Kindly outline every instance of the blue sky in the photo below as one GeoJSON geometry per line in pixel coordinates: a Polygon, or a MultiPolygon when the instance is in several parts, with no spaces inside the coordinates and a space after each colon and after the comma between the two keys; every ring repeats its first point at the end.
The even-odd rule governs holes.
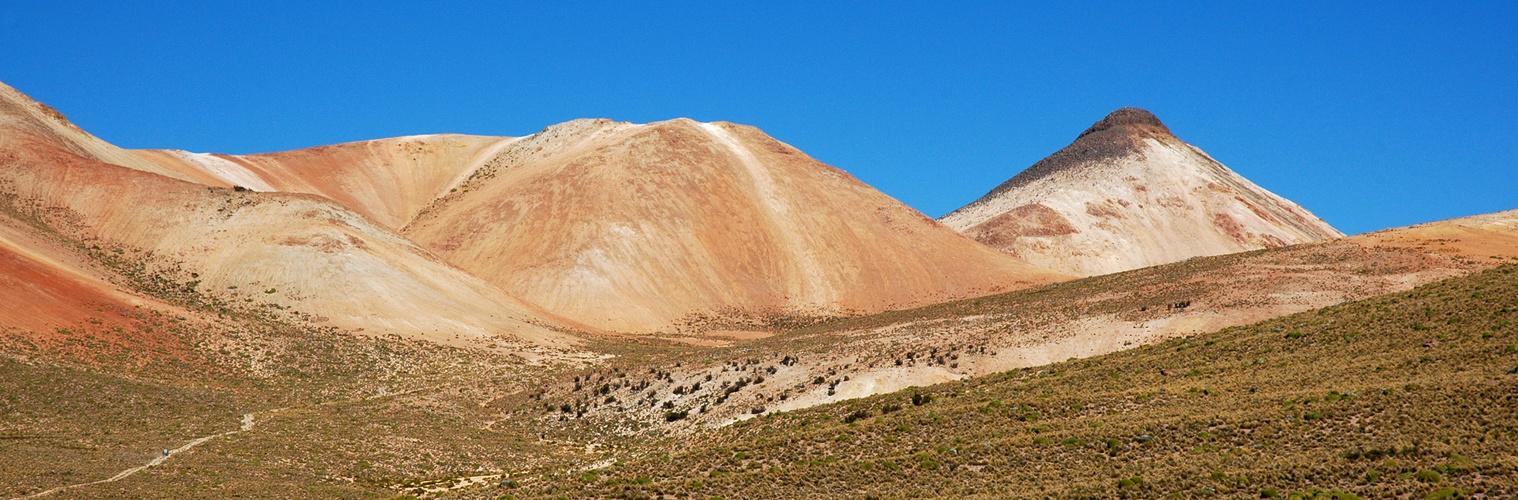
{"type": "Polygon", "coordinates": [[[1155,112],[1177,134],[1257,183],[1303,205],[1349,234],[1518,206],[1518,3],[1312,2],[1233,7],[1217,2],[1038,5],[995,3],[772,2],[530,3],[99,2],[0,0],[0,80],[59,109],[88,131],[122,146],[251,153],[389,136],[441,132],[522,136],[575,117],[602,117],[638,122],[684,117],[752,124],[934,217],[967,203],[1069,141],[1114,108],[1137,105],[1155,112]]]}

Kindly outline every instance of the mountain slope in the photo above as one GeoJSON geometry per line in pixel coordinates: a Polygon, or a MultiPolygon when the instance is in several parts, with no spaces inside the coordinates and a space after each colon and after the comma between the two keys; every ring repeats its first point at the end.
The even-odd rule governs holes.
{"type": "MultiPolygon", "coordinates": [[[[131,168],[108,162],[145,162],[142,157],[116,148],[78,129],[15,90],[0,85],[0,197],[6,213],[29,220],[33,226],[126,275],[121,280],[164,293],[210,295],[229,302],[259,304],[311,322],[375,334],[394,334],[443,342],[493,343],[498,340],[563,345],[574,341],[555,329],[580,327],[505,294],[432,255],[398,235],[325,198],[303,194],[240,192],[181,180],[191,175],[164,166],[131,168]]],[[[89,311],[78,311],[81,321],[89,311]]]]}
{"type": "Polygon", "coordinates": [[[332,200],[390,229],[402,228],[422,209],[453,187],[483,162],[517,139],[453,134],[435,134],[363,141],[282,152],[248,155],[203,154],[177,150],[136,150],[135,154],[198,179],[205,179],[205,184],[222,187],[241,186],[255,191],[315,194],[332,200]]]}
{"type": "Polygon", "coordinates": [[[773,315],[804,316],[876,311],[1046,283],[1063,277],[997,253],[959,235],[837,169],[825,165],[751,127],[680,119],[643,125],[584,119],[557,125],[509,145],[402,231],[407,237],[465,270],[550,311],[601,328],[632,332],[671,331],[703,320],[754,320],[773,315]]]}
{"type": "MultiPolygon", "coordinates": [[[[1518,295],[1518,266],[1511,265],[1396,293],[1081,360],[1060,361],[1038,370],[1021,369],[792,412],[767,414],[744,423],[689,435],[677,445],[651,444],[643,455],[620,450],[616,457],[564,475],[560,464],[511,477],[525,486],[518,496],[545,492],[571,498],[637,497],[657,494],[703,498],[1505,498],[1518,495],[1518,441],[1507,437],[1518,424],[1512,405],[1518,387],[1514,309],[1518,295]]],[[[494,492],[474,489],[480,498],[494,492]]]]}
{"type": "Polygon", "coordinates": [[[1116,110],[1081,134],[1072,144],[1033,165],[975,201],[939,219],[943,223],[983,243],[1041,266],[1078,276],[1104,274],[1206,256],[1339,238],[1342,234],[1300,206],[1259,187],[1178,138],[1149,112],[1132,107],[1116,110]]]}

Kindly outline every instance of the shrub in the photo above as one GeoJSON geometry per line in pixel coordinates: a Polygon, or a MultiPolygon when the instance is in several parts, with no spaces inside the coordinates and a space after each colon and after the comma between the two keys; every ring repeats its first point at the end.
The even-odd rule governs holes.
{"type": "Polygon", "coordinates": [[[1464,472],[1474,470],[1476,469],[1476,464],[1472,459],[1456,454],[1448,459],[1445,465],[1446,469],[1451,471],[1464,472]]]}
{"type": "Polygon", "coordinates": [[[1432,470],[1424,470],[1417,473],[1416,479],[1422,482],[1431,483],[1438,483],[1442,481],[1442,475],[1436,471],[1432,470]]]}
{"type": "Polygon", "coordinates": [[[666,413],[665,418],[667,422],[673,422],[684,419],[688,417],[688,411],[671,411],[666,413]]]}

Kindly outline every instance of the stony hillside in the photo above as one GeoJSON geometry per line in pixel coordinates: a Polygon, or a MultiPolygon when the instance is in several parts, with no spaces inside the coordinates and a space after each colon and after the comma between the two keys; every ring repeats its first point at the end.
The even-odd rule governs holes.
{"type": "Polygon", "coordinates": [[[1248,181],[1195,147],[1180,140],[1150,112],[1130,107],[1115,111],[1082,133],[1073,143],[1023,171],[979,199],[942,217],[940,221],[976,240],[1038,265],[1073,275],[1090,276],[1178,261],[1197,256],[1215,255],[1318,241],[1343,235],[1307,210],[1248,181]]]}

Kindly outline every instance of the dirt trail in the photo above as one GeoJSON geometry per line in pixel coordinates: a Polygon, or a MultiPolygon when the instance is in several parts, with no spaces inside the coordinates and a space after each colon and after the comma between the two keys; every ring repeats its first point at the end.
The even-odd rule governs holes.
{"type": "MultiPolygon", "coordinates": [[[[167,455],[157,457],[142,466],[135,467],[124,470],[109,478],[90,482],[73,484],[57,487],[40,492],[15,498],[33,498],[45,496],[75,488],[118,481],[131,476],[145,469],[159,465],[169,459],[215,438],[251,430],[255,424],[255,413],[248,413],[243,415],[239,429],[210,435],[197,438],[178,448],[169,451],[167,455]]],[[[277,410],[267,410],[266,412],[279,411],[277,410]]]]}
{"type": "MultiPolygon", "coordinates": [[[[170,450],[168,455],[159,456],[143,465],[127,469],[105,479],[56,487],[32,494],[15,497],[11,500],[42,497],[68,490],[81,487],[118,481],[131,476],[145,469],[159,465],[171,458],[213,439],[229,435],[252,430],[256,424],[255,416],[259,413],[272,413],[291,409],[291,406],[243,414],[239,429],[196,438],[180,447],[170,450]]],[[[402,396],[424,391],[435,390],[457,385],[459,383],[446,383],[414,388],[398,392],[377,394],[350,400],[328,401],[317,406],[360,401],[366,401],[380,398],[402,396]]],[[[461,488],[500,475],[465,478],[466,483],[442,490],[461,488]]]]}

